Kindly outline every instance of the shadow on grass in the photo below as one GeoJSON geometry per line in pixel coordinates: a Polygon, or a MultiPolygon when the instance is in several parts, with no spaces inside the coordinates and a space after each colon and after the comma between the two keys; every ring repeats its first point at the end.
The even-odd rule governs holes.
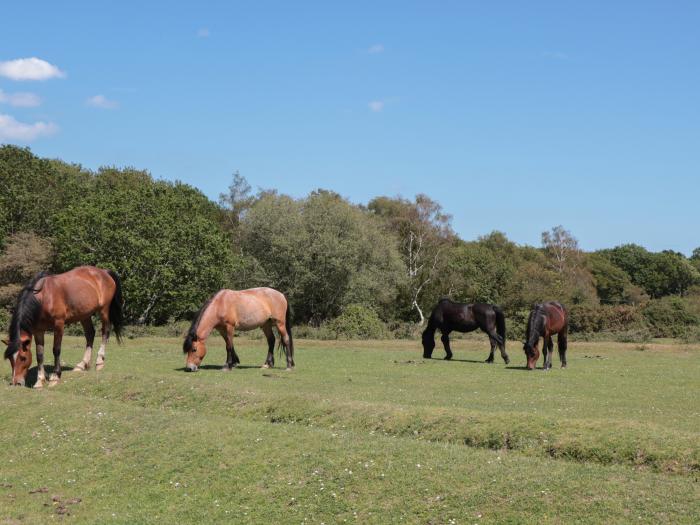
{"type": "MultiPolygon", "coordinates": [[[[34,366],[28,370],[25,383],[25,387],[33,388],[33,387],[37,380],[38,374],[38,366],[34,366]]],[[[44,368],[47,379],[54,371],[54,365],[44,365],[44,368]]],[[[75,367],[62,365],[61,368],[61,372],[68,372],[72,371],[75,367]]]]}
{"type": "MultiPolygon", "coordinates": [[[[201,365],[197,370],[217,370],[222,371],[222,365],[206,364],[208,365],[201,365]]],[[[261,369],[261,365],[238,365],[231,371],[238,369],[261,369]]],[[[172,370],[179,371],[186,371],[186,367],[179,367],[172,370]]],[[[282,369],[285,367],[280,367],[278,368],[282,369]]]]}

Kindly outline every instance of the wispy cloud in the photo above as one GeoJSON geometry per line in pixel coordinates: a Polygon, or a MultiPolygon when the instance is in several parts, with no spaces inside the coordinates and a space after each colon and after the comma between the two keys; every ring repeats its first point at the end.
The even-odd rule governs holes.
{"type": "Polygon", "coordinates": [[[29,124],[18,121],[10,115],[4,114],[0,114],[0,142],[9,141],[26,142],[30,142],[40,137],[52,135],[58,131],[58,126],[50,122],[45,122],[41,121],[29,124]]]}
{"type": "Polygon", "coordinates": [[[569,57],[566,53],[555,51],[547,51],[542,54],[543,57],[546,58],[561,60],[565,60],[569,59],[569,57]]]}
{"type": "Polygon", "coordinates": [[[119,106],[117,102],[109,99],[103,95],[99,94],[86,99],[85,103],[87,106],[104,109],[115,109],[119,106]]]}
{"type": "Polygon", "coordinates": [[[381,53],[385,51],[383,44],[375,44],[371,46],[370,46],[367,51],[370,54],[376,54],[381,53]]]}
{"type": "Polygon", "coordinates": [[[375,100],[368,103],[368,105],[369,109],[374,112],[380,112],[384,109],[385,103],[384,101],[379,100],[375,100]]]}
{"type": "Polygon", "coordinates": [[[39,96],[35,94],[27,92],[23,92],[7,93],[0,89],[0,103],[4,103],[16,107],[35,107],[41,105],[41,100],[39,96]]]}
{"type": "Polygon", "coordinates": [[[204,27],[202,28],[200,28],[197,32],[197,36],[200,38],[208,38],[210,35],[210,31],[208,28],[204,27]]]}
{"type": "Polygon", "coordinates": [[[41,59],[34,57],[30,58],[24,58],[0,62],[0,75],[9,79],[18,81],[29,80],[45,80],[53,78],[61,78],[67,75],[57,67],[41,59]]]}

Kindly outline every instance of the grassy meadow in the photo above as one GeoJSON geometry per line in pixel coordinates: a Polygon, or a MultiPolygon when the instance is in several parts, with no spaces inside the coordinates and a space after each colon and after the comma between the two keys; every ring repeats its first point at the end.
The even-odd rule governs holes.
{"type": "MultiPolygon", "coordinates": [[[[226,357],[221,339],[212,339],[203,369],[193,374],[183,372],[184,359],[179,338],[138,338],[108,345],[106,370],[81,374],[65,371],[61,385],[41,390],[3,386],[0,408],[0,524],[61,522],[72,523],[410,523],[697,523],[700,516],[700,346],[675,344],[570,343],[569,369],[559,370],[556,355],[552,372],[526,372],[520,344],[509,342],[511,365],[482,363],[489,350],[485,336],[454,340],[455,360],[445,363],[439,341],[434,360],[423,360],[417,341],[296,341],[296,370],[259,369],[267,351],[262,340],[237,338],[236,345],[243,366],[228,373],[218,370],[226,357]]],[[[83,338],[64,338],[63,362],[70,366],[82,357],[83,338]]],[[[4,362],[0,378],[9,385],[10,365],[4,362]]]]}

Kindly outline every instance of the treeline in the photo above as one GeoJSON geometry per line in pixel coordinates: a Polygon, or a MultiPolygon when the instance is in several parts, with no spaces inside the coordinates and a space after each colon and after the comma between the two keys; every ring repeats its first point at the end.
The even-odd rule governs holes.
{"type": "Polygon", "coordinates": [[[183,183],[154,180],[147,172],[130,168],[104,167],[95,172],[57,160],[39,158],[26,148],[0,146],[0,324],[4,324],[20,285],[39,269],[60,272],[78,265],[91,264],[114,269],[123,277],[127,316],[131,324],[158,325],[191,318],[209,295],[221,287],[240,288],[269,285],[288,294],[296,323],[325,336],[372,337],[411,334],[441,296],[465,302],[481,301],[501,304],[508,316],[510,334],[520,337],[530,304],[555,297],[571,310],[572,331],[580,333],[613,332],[630,337],[696,337],[700,332],[700,247],[689,258],[672,251],[653,253],[633,243],[590,253],[582,252],[574,236],[559,225],[542,234],[541,247],[519,246],[497,231],[469,242],[459,238],[451,227],[450,218],[435,201],[422,194],[410,199],[382,196],[357,206],[332,191],[318,190],[298,200],[269,189],[253,192],[246,179],[235,173],[230,186],[215,203],[196,189],[183,183]]]}

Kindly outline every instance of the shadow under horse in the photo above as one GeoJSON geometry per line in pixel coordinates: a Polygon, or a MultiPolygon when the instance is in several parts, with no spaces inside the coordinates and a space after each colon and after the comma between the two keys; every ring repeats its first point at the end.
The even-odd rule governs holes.
{"type": "Polygon", "coordinates": [[[568,334],[568,314],[565,308],[561,303],[553,301],[533,305],[531,312],[528,319],[526,334],[526,340],[523,347],[527,358],[527,369],[534,370],[540,355],[538,346],[540,337],[544,340],[543,347],[544,361],[543,370],[549,370],[552,366],[553,343],[552,336],[558,333],[557,344],[562,369],[567,367],[566,355],[568,334]]]}
{"type": "Polygon", "coordinates": [[[432,311],[427,326],[422,335],[423,353],[424,358],[431,358],[435,345],[434,337],[436,330],[440,330],[442,334],[441,338],[446,354],[445,359],[450,360],[453,355],[450,347],[449,334],[453,331],[464,333],[470,332],[479,328],[488,335],[491,347],[489,355],[485,362],[493,364],[495,348],[498,346],[502,357],[507,365],[510,361],[506,351],[506,338],[505,317],[499,306],[483,303],[466,304],[453,302],[449,299],[441,299],[432,311]]]}

